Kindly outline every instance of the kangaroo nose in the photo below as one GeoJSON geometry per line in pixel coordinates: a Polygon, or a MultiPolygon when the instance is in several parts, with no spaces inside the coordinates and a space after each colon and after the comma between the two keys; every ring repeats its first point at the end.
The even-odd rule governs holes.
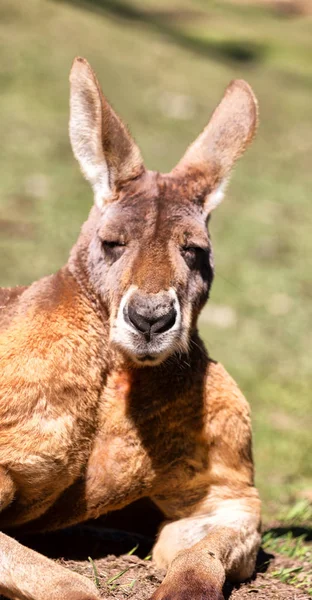
{"type": "Polygon", "coordinates": [[[165,332],[172,328],[176,320],[176,316],[177,314],[175,308],[172,308],[169,312],[164,315],[157,317],[149,316],[138,313],[130,304],[128,310],[128,316],[131,323],[137,330],[145,334],[149,339],[151,335],[160,334],[165,332]]]}

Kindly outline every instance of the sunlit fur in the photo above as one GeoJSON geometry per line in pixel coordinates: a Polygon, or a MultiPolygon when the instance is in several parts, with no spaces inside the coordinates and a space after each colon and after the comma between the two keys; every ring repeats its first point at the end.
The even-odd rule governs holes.
{"type": "Polygon", "coordinates": [[[84,59],[76,59],[71,72],[71,102],[70,135],[74,153],[93,189],[96,201],[66,264],[58,272],[24,287],[0,290],[0,594],[15,600],[99,600],[99,594],[92,582],[18,543],[16,536],[21,532],[54,530],[119,510],[135,501],[150,500],[165,518],[152,554],[157,564],[168,571],[152,600],[221,600],[225,576],[239,582],[252,575],[260,539],[260,502],[254,485],[249,406],[239,389],[221,365],[210,359],[197,332],[197,318],[207,299],[213,277],[212,247],[207,228],[210,211],[220,202],[222,189],[234,164],[253,138],[257,121],[257,104],[251,88],[244,81],[231,82],[209,123],[169,175],[145,170],[138,147],[103,95],[93,71],[84,59]]]}

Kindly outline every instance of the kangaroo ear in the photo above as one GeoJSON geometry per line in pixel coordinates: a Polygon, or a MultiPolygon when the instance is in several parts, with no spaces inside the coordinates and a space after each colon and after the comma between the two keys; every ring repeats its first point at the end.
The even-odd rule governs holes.
{"type": "Polygon", "coordinates": [[[188,149],[182,159],[174,170],[175,173],[182,173],[199,172],[207,182],[207,193],[204,197],[204,210],[207,215],[222,201],[226,185],[232,168],[237,159],[242,155],[252,140],[257,129],[258,117],[258,106],[256,98],[250,86],[244,80],[234,80],[228,86],[220,103],[214,112],[209,123],[193,144],[188,149]]]}
{"type": "Polygon", "coordinates": [[[70,75],[70,117],[69,132],[73,152],[80,165],[82,172],[93,187],[96,203],[100,209],[106,202],[114,199],[118,185],[136,177],[144,171],[143,163],[140,152],[123,123],[115,113],[103,95],[100,86],[92,69],[85,59],[77,57],[74,61],[70,75]]]}

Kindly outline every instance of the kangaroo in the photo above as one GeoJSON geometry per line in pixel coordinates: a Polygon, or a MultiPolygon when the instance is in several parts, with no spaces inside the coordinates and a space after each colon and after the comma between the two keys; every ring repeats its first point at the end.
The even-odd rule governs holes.
{"type": "Polygon", "coordinates": [[[248,83],[238,79],[229,84],[207,127],[168,175],[145,169],[138,147],[102,93],[94,73],[85,58],[75,58],[70,75],[70,138],[74,154],[94,191],[95,203],[65,266],[56,273],[27,286],[1,290],[0,345],[0,594],[15,600],[96,600],[99,596],[93,583],[15,541],[14,532],[55,530],[117,510],[141,498],[149,498],[165,516],[152,555],[158,566],[167,570],[164,581],[153,595],[153,600],[221,600],[225,577],[239,582],[252,575],[260,540],[260,501],[254,485],[249,407],[240,390],[221,365],[209,358],[197,331],[197,318],[208,297],[213,277],[213,256],[207,224],[211,211],[221,202],[230,171],[253,138],[257,125],[257,101],[248,83]]]}

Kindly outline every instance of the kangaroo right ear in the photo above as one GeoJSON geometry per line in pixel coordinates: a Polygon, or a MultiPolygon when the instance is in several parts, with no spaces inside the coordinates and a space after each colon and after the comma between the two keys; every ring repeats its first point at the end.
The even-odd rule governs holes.
{"type": "Polygon", "coordinates": [[[174,173],[186,174],[188,173],[201,172],[209,183],[207,194],[203,200],[203,210],[207,215],[222,201],[226,185],[235,162],[244,152],[253,139],[257,128],[258,116],[258,106],[256,98],[250,86],[244,80],[234,80],[228,86],[221,101],[217,107],[205,129],[188,149],[182,159],[174,169],[174,173]]]}
{"type": "Polygon", "coordinates": [[[96,205],[100,208],[107,202],[115,198],[117,185],[140,175],[144,170],[143,162],[138,148],[132,139],[125,126],[113,110],[103,95],[100,86],[92,69],[85,59],[77,57],[74,61],[70,75],[70,117],[69,132],[73,152],[80,165],[82,172],[93,187],[96,205]]]}

